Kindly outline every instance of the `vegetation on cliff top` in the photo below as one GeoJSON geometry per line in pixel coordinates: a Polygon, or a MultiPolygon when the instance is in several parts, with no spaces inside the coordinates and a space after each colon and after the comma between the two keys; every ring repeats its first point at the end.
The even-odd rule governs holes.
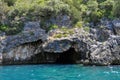
{"type": "MultiPolygon", "coordinates": [[[[100,19],[104,17],[107,18],[111,19],[115,18],[119,18],[120,14],[120,4],[119,6],[120,0],[0,0],[0,31],[7,32],[5,33],[9,35],[11,34],[15,34],[21,31],[23,28],[24,23],[28,21],[41,21],[41,23],[50,18],[53,17],[58,16],[56,15],[63,13],[61,14],[66,14],[71,17],[72,23],[76,28],[75,24],[76,25],[81,25],[83,24],[78,24],[78,22],[83,22],[87,23],[92,22],[95,24],[99,22],[100,19]]],[[[49,29],[53,29],[58,27],[53,24],[51,24],[49,28],[49,29]]]]}

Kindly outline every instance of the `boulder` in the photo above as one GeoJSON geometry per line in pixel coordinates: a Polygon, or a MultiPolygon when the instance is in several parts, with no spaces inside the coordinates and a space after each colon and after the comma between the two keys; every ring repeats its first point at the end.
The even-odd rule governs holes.
{"type": "Polygon", "coordinates": [[[114,20],[112,21],[114,26],[115,27],[113,27],[117,36],[118,34],[120,37],[120,20],[114,20]]]}
{"type": "Polygon", "coordinates": [[[109,40],[107,39],[111,36],[109,35],[112,35],[112,31],[108,29],[103,26],[103,28],[99,28],[95,29],[91,28],[90,33],[95,37],[93,38],[100,42],[105,42],[103,41],[109,40]]]}
{"type": "Polygon", "coordinates": [[[107,41],[99,45],[97,45],[97,46],[92,52],[91,50],[90,56],[91,62],[92,64],[103,65],[119,64],[120,64],[120,37],[118,36],[111,36],[107,41]]]}
{"type": "Polygon", "coordinates": [[[11,49],[26,43],[34,42],[40,40],[43,42],[47,40],[47,33],[46,35],[45,30],[41,29],[39,23],[37,22],[29,22],[25,24],[24,30],[20,33],[16,35],[10,36],[6,36],[5,40],[4,38],[4,43],[6,44],[3,50],[6,52],[10,50],[11,49]]]}
{"type": "MultiPolygon", "coordinates": [[[[16,35],[9,36],[1,35],[0,40],[1,38],[0,43],[0,61],[3,61],[0,63],[9,64],[24,63],[26,63],[33,58],[31,57],[39,53],[41,53],[41,44],[47,40],[47,33],[46,35],[45,30],[41,29],[39,23],[37,22],[28,22],[26,23],[25,24],[24,28],[22,32],[16,35]]],[[[33,61],[29,62],[30,63],[33,61]]]]}
{"type": "Polygon", "coordinates": [[[71,41],[66,39],[67,40],[63,39],[65,40],[55,40],[44,44],[43,46],[44,52],[55,53],[61,53],[70,49],[71,45],[71,41]]]}

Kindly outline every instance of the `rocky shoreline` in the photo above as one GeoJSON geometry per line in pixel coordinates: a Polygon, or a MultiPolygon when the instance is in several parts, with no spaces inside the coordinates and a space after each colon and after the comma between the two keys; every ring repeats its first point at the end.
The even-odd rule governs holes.
{"type": "Polygon", "coordinates": [[[62,33],[63,32],[58,29],[56,29],[46,33],[45,30],[41,29],[39,23],[35,22],[29,22],[25,24],[24,29],[21,33],[17,34],[18,35],[6,36],[5,34],[1,34],[0,39],[0,65],[17,64],[36,64],[51,63],[66,64],[70,64],[74,63],[78,64],[81,63],[85,65],[120,65],[120,20],[116,20],[110,21],[106,20],[102,21],[101,22],[101,23],[96,26],[101,25],[103,26],[101,28],[97,28],[91,27],[89,32],[86,31],[82,28],[73,28],[73,33],[65,37],[57,38],[52,37],[56,34],[62,33]]]}

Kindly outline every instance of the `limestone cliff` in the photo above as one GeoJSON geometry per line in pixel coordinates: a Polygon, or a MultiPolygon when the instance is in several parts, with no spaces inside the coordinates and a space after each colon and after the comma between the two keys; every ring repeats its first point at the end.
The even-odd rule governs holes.
{"type": "Polygon", "coordinates": [[[16,35],[10,36],[1,35],[0,46],[0,64],[25,64],[52,63],[78,63],[94,65],[105,65],[120,64],[120,33],[119,35],[120,27],[120,22],[119,20],[115,20],[113,21],[106,21],[110,24],[104,24],[105,21],[101,22],[102,26],[103,25],[105,26],[102,28],[90,28],[90,30],[91,31],[87,32],[82,28],[73,28],[72,31],[70,29],[71,34],[66,34],[68,35],[64,36],[65,32],[58,29],[50,31],[51,32],[46,33],[45,30],[41,29],[39,23],[37,22],[27,22],[24,27],[24,30],[20,33],[16,35]],[[59,34],[63,35],[60,37],[56,37],[56,35],[60,35],[59,34]]]}

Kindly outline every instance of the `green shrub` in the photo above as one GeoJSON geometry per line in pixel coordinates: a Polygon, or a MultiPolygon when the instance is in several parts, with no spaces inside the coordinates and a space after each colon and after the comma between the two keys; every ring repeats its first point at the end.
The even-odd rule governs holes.
{"type": "Polygon", "coordinates": [[[113,15],[116,17],[120,17],[120,0],[114,0],[113,11],[113,15]]]}
{"type": "Polygon", "coordinates": [[[73,24],[77,24],[75,23],[78,22],[80,20],[82,20],[82,16],[81,15],[82,13],[80,9],[81,9],[81,5],[80,7],[81,3],[81,0],[62,0],[63,2],[69,5],[69,10],[70,12],[69,13],[71,17],[73,24]]]}
{"type": "Polygon", "coordinates": [[[93,11],[97,11],[98,9],[98,4],[96,0],[89,0],[87,3],[88,10],[92,12],[93,11]]]}
{"type": "Polygon", "coordinates": [[[74,33],[74,32],[72,28],[70,29],[64,26],[61,28],[59,29],[66,34],[69,34],[70,35],[74,33]]]}
{"type": "Polygon", "coordinates": [[[77,28],[82,28],[83,24],[83,23],[84,22],[80,21],[76,23],[75,26],[77,28]]]}
{"type": "Polygon", "coordinates": [[[98,3],[101,3],[107,1],[105,0],[97,0],[98,3]]]}
{"type": "Polygon", "coordinates": [[[99,21],[103,16],[103,15],[100,11],[96,11],[91,13],[89,19],[90,17],[90,21],[94,22],[96,25],[97,21],[98,23],[99,21]]]}
{"type": "Polygon", "coordinates": [[[73,6],[72,8],[71,6],[71,16],[73,21],[73,25],[74,24],[80,20],[81,20],[81,12],[73,6]]]}
{"type": "Polygon", "coordinates": [[[106,17],[107,17],[111,15],[111,12],[113,8],[114,1],[112,0],[107,0],[99,4],[99,7],[102,12],[103,12],[105,18],[106,17]]]}
{"type": "Polygon", "coordinates": [[[56,29],[58,28],[58,26],[54,24],[55,25],[51,25],[49,28],[49,30],[56,29]]]}
{"type": "Polygon", "coordinates": [[[1,0],[4,2],[8,4],[8,6],[13,6],[14,4],[17,0],[1,0]]]}
{"type": "Polygon", "coordinates": [[[62,31],[60,32],[62,33],[58,33],[54,35],[54,38],[59,38],[66,37],[70,35],[73,35],[74,33],[74,29],[70,28],[72,29],[70,29],[64,26],[58,30],[62,31]]]}
{"type": "MultiPolygon", "coordinates": [[[[80,28],[83,26],[83,22],[94,22],[95,24],[99,22],[101,18],[106,17],[112,19],[113,19],[120,16],[120,0],[0,0],[0,24],[1,26],[5,25],[10,27],[8,29],[4,29],[0,28],[1,30],[5,30],[8,33],[12,31],[12,32],[17,33],[15,32],[19,32],[22,30],[24,22],[31,21],[40,21],[43,28],[43,29],[48,30],[54,29],[58,28],[58,26],[53,24],[54,23],[50,22],[48,22],[49,21],[51,17],[54,18],[56,18],[57,15],[62,14],[66,14],[71,17],[70,18],[74,27],[80,28]],[[47,23],[47,21],[48,23],[48,25],[46,25],[47,23]]],[[[72,31],[68,31],[65,33],[72,33],[72,31]]],[[[63,29],[64,31],[68,29],[63,29]]],[[[4,26],[3,28],[5,28],[4,26]]]]}
{"type": "Polygon", "coordinates": [[[70,35],[74,34],[74,32],[71,28],[69,31],[68,29],[68,34],[70,35]]]}
{"type": "Polygon", "coordinates": [[[57,34],[53,37],[55,38],[59,38],[66,37],[69,35],[67,34],[57,34]]]}
{"type": "MultiPolygon", "coordinates": [[[[21,21],[23,22],[28,21],[36,21],[40,20],[43,25],[44,25],[44,23],[48,20],[49,20],[50,17],[55,17],[59,14],[61,13],[64,14],[68,14],[69,16],[69,5],[64,3],[60,0],[51,0],[53,1],[47,0],[18,0],[14,3],[16,4],[12,7],[14,7],[9,13],[9,20],[15,20],[16,16],[19,17],[20,20],[19,20],[16,22],[21,21]]],[[[43,29],[48,29],[48,27],[49,26],[50,26],[49,28],[52,29],[54,27],[53,24],[49,24],[51,25],[46,26],[43,27],[47,27],[43,29]]]]}
{"type": "Polygon", "coordinates": [[[6,33],[8,35],[13,35],[18,33],[24,28],[20,27],[13,27],[5,25],[0,25],[0,31],[2,31],[6,33]]]}
{"type": "Polygon", "coordinates": [[[6,25],[1,25],[0,28],[1,31],[7,31],[9,27],[6,25]]]}
{"type": "Polygon", "coordinates": [[[0,2],[0,23],[1,25],[5,25],[6,21],[5,21],[7,17],[7,13],[8,13],[10,8],[9,8],[7,4],[1,1],[0,2]]]}
{"type": "Polygon", "coordinates": [[[85,31],[90,32],[90,27],[84,27],[84,29],[85,31]]]}

